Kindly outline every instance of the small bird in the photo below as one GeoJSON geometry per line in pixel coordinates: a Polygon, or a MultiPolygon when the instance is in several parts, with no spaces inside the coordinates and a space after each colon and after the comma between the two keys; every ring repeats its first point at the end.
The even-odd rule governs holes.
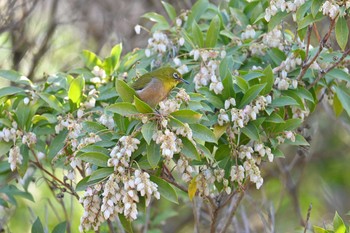
{"type": "Polygon", "coordinates": [[[132,87],[136,92],[138,96],[141,100],[145,102],[153,108],[157,106],[159,102],[165,99],[173,88],[178,84],[183,82],[189,85],[189,82],[183,79],[181,74],[175,69],[170,67],[163,67],[158,69],[151,72],[145,74],[138,78],[132,85],[132,87]]]}

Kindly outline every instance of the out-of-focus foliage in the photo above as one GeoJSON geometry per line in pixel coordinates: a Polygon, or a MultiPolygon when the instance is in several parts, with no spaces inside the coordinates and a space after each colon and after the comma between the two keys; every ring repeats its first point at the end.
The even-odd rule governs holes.
{"type": "MultiPolygon", "coordinates": [[[[264,183],[261,167],[284,155],[282,147],[288,145],[297,146],[300,150],[308,147],[308,129],[304,122],[322,100],[326,99],[336,115],[344,118],[347,124],[350,111],[349,72],[345,65],[349,62],[348,28],[344,21],[350,5],[338,2],[302,1],[226,1],[216,5],[206,0],[198,0],[189,11],[178,12],[168,3],[162,1],[167,17],[151,11],[141,16],[154,23],[150,29],[136,24],[135,31],[146,30],[150,36],[147,47],[122,55],[122,44],[115,45],[108,56],[103,58],[88,50],[81,52],[86,66],[50,75],[42,85],[34,83],[17,71],[0,69],[0,76],[16,84],[0,89],[0,130],[1,180],[10,182],[1,186],[1,204],[5,209],[16,205],[16,196],[33,201],[33,193],[28,189],[36,170],[41,171],[42,180],[56,196],[65,213],[64,220],[56,226],[57,232],[63,232],[65,228],[72,231],[69,215],[62,194],[71,194],[84,208],[80,224],[80,231],[92,229],[106,231],[121,225],[127,231],[158,231],[162,222],[180,212],[152,208],[157,199],[167,200],[181,206],[193,201],[196,229],[201,221],[206,222],[211,232],[223,232],[236,226],[231,221],[250,183],[259,190],[264,183]],[[130,85],[138,76],[162,66],[175,66],[191,84],[180,86],[154,110],[140,99],[130,85]],[[317,44],[311,45],[311,33],[318,34],[313,23],[326,19],[330,20],[329,28],[317,44]],[[334,50],[325,46],[334,30],[340,50],[334,50]],[[208,206],[210,219],[206,218],[197,202],[208,206]],[[18,177],[22,182],[13,182],[18,177]]],[[[290,177],[285,176],[286,189],[294,198],[296,194],[290,177]]],[[[32,227],[34,232],[43,232],[42,219],[37,218],[32,227]]]]}

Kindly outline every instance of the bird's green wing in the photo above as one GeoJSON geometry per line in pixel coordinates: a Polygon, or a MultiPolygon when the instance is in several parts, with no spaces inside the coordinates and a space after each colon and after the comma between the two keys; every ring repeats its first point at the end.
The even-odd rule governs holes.
{"type": "Polygon", "coordinates": [[[143,75],[139,78],[131,85],[133,89],[137,90],[141,90],[142,89],[146,86],[147,86],[148,83],[151,82],[152,78],[153,78],[152,75],[148,74],[145,74],[143,75]]]}

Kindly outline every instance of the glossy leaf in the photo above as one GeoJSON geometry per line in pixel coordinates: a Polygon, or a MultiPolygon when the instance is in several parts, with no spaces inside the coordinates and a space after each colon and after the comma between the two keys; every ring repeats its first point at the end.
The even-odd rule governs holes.
{"type": "Polygon", "coordinates": [[[14,95],[20,93],[24,93],[24,90],[21,88],[17,87],[13,87],[9,86],[11,87],[4,87],[0,89],[0,98],[5,97],[3,96],[7,96],[14,95]]]}
{"type": "Polygon", "coordinates": [[[55,137],[51,142],[51,143],[49,146],[48,157],[50,161],[57,155],[60,150],[64,147],[66,138],[68,133],[68,131],[67,130],[63,130],[57,135],[55,137]]]}
{"type": "Polygon", "coordinates": [[[160,146],[153,141],[147,146],[147,159],[149,163],[152,168],[156,168],[159,162],[161,157],[160,150],[160,146]]]}
{"type": "Polygon", "coordinates": [[[120,80],[117,79],[115,83],[116,90],[124,102],[127,102],[132,103],[134,99],[134,96],[136,96],[136,93],[134,89],[127,85],[124,81],[120,80]]]}
{"type": "Polygon", "coordinates": [[[77,157],[81,159],[81,160],[100,167],[107,167],[107,162],[110,157],[102,153],[98,152],[86,152],[82,154],[81,154],[78,156],[77,157]]]}
{"type": "Polygon", "coordinates": [[[206,39],[205,46],[208,48],[214,48],[216,45],[218,39],[220,28],[220,19],[218,15],[217,15],[211,20],[209,28],[206,35],[206,39]]]}
{"type": "Polygon", "coordinates": [[[349,35],[349,30],[348,25],[346,20],[343,15],[343,17],[338,17],[335,27],[335,33],[337,42],[340,48],[344,51],[348,41],[349,35]]]}
{"type": "Polygon", "coordinates": [[[62,222],[55,226],[55,227],[52,232],[53,233],[65,233],[66,231],[67,222],[65,221],[63,222],[62,222]]]}
{"type": "Polygon", "coordinates": [[[0,70],[0,77],[4,78],[14,83],[28,85],[32,85],[32,82],[26,77],[22,75],[16,71],[12,70],[0,70]]]}
{"type": "Polygon", "coordinates": [[[257,84],[253,86],[250,87],[244,95],[240,103],[239,104],[239,108],[241,108],[248,104],[257,97],[262,90],[263,90],[266,85],[266,83],[262,84],[257,84]]]}
{"type": "Polygon", "coordinates": [[[151,181],[152,181],[158,185],[158,190],[161,196],[166,199],[176,204],[178,204],[178,196],[176,190],[167,182],[160,178],[151,175],[151,181]]]}
{"type": "Polygon", "coordinates": [[[140,114],[137,110],[135,106],[133,104],[125,102],[119,102],[121,103],[116,103],[111,105],[106,108],[107,110],[108,111],[119,114],[123,116],[133,116],[139,114],[140,114]]]}
{"type": "Polygon", "coordinates": [[[200,124],[193,124],[189,126],[192,130],[193,136],[196,140],[197,139],[201,140],[205,142],[209,142],[216,143],[217,141],[216,137],[212,130],[211,130],[205,126],[200,124]]]}
{"type": "Polygon", "coordinates": [[[176,17],[176,11],[174,7],[170,4],[164,1],[161,1],[161,2],[169,17],[172,21],[174,21],[176,17]]]}
{"type": "Polygon", "coordinates": [[[112,167],[103,167],[105,168],[100,168],[92,172],[90,176],[89,177],[88,181],[90,182],[103,179],[109,176],[114,172],[114,168],[112,167]]]}
{"type": "Polygon", "coordinates": [[[138,112],[143,113],[152,113],[154,112],[152,108],[146,103],[141,100],[136,96],[134,96],[134,104],[135,106],[138,111],[138,112]]]}
{"type": "Polygon", "coordinates": [[[299,105],[297,101],[291,97],[287,96],[281,96],[276,98],[275,98],[270,105],[270,107],[275,107],[273,108],[277,107],[292,106],[297,106],[299,105]]]}
{"type": "Polygon", "coordinates": [[[258,129],[251,121],[248,125],[241,129],[243,133],[251,139],[256,141],[260,141],[260,134],[258,129]]]}
{"type": "Polygon", "coordinates": [[[186,138],[181,138],[183,144],[183,148],[181,149],[181,153],[186,157],[192,160],[200,160],[200,157],[196,148],[190,140],[186,138]]]}
{"type": "Polygon", "coordinates": [[[337,96],[339,100],[342,105],[342,106],[349,116],[350,116],[350,95],[344,90],[342,89],[344,88],[339,87],[335,87],[336,93],[337,96]]]}
{"type": "Polygon", "coordinates": [[[179,110],[172,113],[171,112],[171,116],[172,116],[177,119],[181,121],[182,122],[190,124],[197,123],[201,118],[202,116],[203,115],[192,110],[179,110]]]}
{"type": "Polygon", "coordinates": [[[261,83],[266,83],[266,85],[262,91],[261,90],[261,95],[266,95],[270,93],[272,89],[274,81],[274,77],[273,72],[271,66],[272,65],[270,65],[266,67],[263,72],[264,76],[261,77],[261,83]]]}
{"type": "Polygon", "coordinates": [[[38,216],[37,218],[33,224],[31,230],[32,233],[45,233],[44,229],[40,220],[38,216]]]}
{"type": "Polygon", "coordinates": [[[59,102],[55,96],[47,93],[41,92],[43,93],[38,93],[38,94],[42,100],[43,99],[49,106],[50,107],[51,107],[56,110],[56,111],[61,112],[63,111],[63,107],[61,103],[59,102]]]}
{"type": "Polygon", "coordinates": [[[152,136],[156,133],[157,129],[156,123],[152,121],[147,123],[142,126],[141,131],[143,137],[149,146],[150,142],[151,144],[152,136]]]}
{"type": "Polygon", "coordinates": [[[82,53],[83,60],[85,61],[85,65],[91,70],[96,66],[102,67],[102,62],[100,58],[94,53],[90,51],[86,50],[85,49],[82,53]]]}
{"type": "Polygon", "coordinates": [[[333,221],[333,223],[334,233],[346,233],[347,231],[345,224],[343,220],[336,211],[333,221]]]}
{"type": "Polygon", "coordinates": [[[204,43],[203,34],[198,24],[194,21],[192,25],[192,34],[193,38],[192,40],[196,45],[197,46],[200,48],[204,47],[204,43]]]}
{"type": "Polygon", "coordinates": [[[83,77],[81,76],[80,76],[76,78],[70,83],[70,85],[68,93],[68,98],[74,103],[76,107],[79,107],[80,105],[81,99],[83,95],[83,91],[85,86],[85,81],[83,77]]]}

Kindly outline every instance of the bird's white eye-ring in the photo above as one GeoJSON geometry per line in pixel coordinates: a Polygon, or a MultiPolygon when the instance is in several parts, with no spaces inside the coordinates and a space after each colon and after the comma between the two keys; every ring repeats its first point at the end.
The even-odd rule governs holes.
{"type": "Polygon", "coordinates": [[[173,77],[176,79],[179,79],[180,78],[178,74],[177,73],[173,73],[173,77]]]}

